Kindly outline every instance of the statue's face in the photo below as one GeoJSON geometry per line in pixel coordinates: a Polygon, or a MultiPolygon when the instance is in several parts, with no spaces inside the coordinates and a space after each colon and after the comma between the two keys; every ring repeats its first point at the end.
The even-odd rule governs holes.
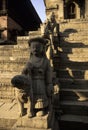
{"type": "Polygon", "coordinates": [[[37,56],[41,55],[42,51],[43,51],[43,47],[42,43],[38,42],[34,41],[36,42],[32,42],[30,48],[31,46],[31,52],[32,54],[37,56]]]}

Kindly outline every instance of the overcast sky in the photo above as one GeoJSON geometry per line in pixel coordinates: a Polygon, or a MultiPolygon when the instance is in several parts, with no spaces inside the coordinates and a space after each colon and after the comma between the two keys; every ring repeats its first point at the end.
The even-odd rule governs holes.
{"type": "Polygon", "coordinates": [[[31,0],[31,1],[37,12],[42,21],[43,23],[46,18],[45,9],[45,8],[43,0],[31,0]]]}

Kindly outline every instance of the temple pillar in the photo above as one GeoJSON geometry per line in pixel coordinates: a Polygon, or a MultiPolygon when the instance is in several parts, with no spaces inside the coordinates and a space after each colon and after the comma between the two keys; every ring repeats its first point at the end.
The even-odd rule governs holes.
{"type": "Polygon", "coordinates": [[[2,5],[2,10],[6,10],[6,0],[3,0],[2,5]]]}
{"type": "Polygon", "coordinates": [[[76,4],[76,19],[80,19],[80,8],[78,4],[76,4]]]}
{"type": "Polygon", "coordinates": [[[64,1],[62,0],[59,1],[59,6],[58,15],[58,19],[61,19],[59,20],[64,19],[64,1]]]}
{"type": "Polygon", "coordinates": [[[88,0],[85,0],[85,18],[88,18],[88,0]]]}

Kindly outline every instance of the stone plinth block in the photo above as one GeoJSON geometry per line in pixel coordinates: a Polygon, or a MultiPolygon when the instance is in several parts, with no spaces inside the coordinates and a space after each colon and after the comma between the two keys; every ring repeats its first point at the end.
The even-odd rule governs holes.
{"type": "Polygon", "coordinates": [[[30,129],[34,128],[36,130],[36,129],[43,130],[52,130],[50,129],[54,126],[52,126],[54,123],[54,115],[52,116],[50,115],[49,117],[48,114],[46,115],[41,117],[37,117],[29,118],[26,116],[23,117],[18,119],[18,120],[12,129],[12,130],[16,130],[24,128],[32,128],[30,129]]]}

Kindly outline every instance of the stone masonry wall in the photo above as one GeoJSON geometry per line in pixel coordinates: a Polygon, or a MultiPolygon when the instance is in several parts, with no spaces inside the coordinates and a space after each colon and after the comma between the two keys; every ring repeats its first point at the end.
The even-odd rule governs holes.
{"type": "Polygon", "coordinates": [[[21,74],[21,72],[27,61],[29,57],[29,50],[26,38],[24,41],[20,40],[20,42],[18,39],[18,44],[16,45],[1,45],[0,48],[0,99],[8,99],[12,100],[16,97],[13,96],[15,96],[14,89],[11,85],[11,78],[16,75],[19,74],[21,74]]]}

